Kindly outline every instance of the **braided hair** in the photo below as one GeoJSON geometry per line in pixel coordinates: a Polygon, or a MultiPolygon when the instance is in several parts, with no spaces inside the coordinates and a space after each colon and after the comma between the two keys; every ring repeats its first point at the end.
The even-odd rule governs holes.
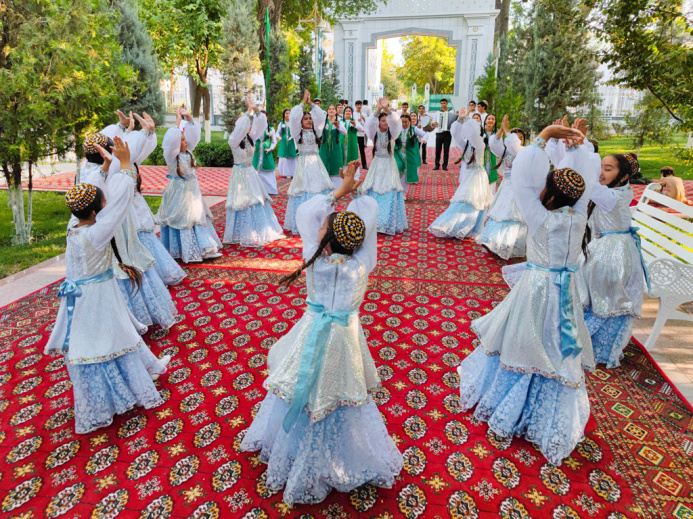
{"type": "Polygon", "coordinates": [[[348,255],[352,255],[355,249],[348,249],[341,245],[335,234],[334,227],[334,222],[336,218],[340,213],[334,212],[327,217],[327,229],[323,237],[320,242],[316,251],[308,261],[304,260],[301,266],[293,272],[280,280],[280,285],[289,286],[299,277],[304,270],[312,266],[322,254],[329,243],[331,253],[348,255]]]}
{"type": "MultiPolygon", "coordinates": [[[[526,142],[526,138],[525,133],[522,129],[518,128],[513,128],[510,133],[513,134],[518,134],[522,135],[522,144],[524,147],[524,142],[526,142]]],[[[492,169],[492,171],[497,170],[502,164],[503,160],[506,155],[507,151],[507,147],[505,146],[504,145],[504,150],[502,155],[496,166],[492,169]]]]}
{"type": "MultiPolygon", "coordinates": [[[[119,266],[128,276],[138,292],[142,285],[143,273],[135,267],[124,264],[116,243],[115,237],[111,237],[110,244],[119,266]]],[[[82,209],[76,210],[71,210],[72,214],[77,218],[81,220],[90,219],[92,212],[97,214],[101,211],[104,195],[103,191],[99,188],[95,186],[96,192],[96,196],[92,202],[82,209]]]]}
{"type": "Polygon", "coordinates": [[[136,174],[136,188],[137,192],[141,194],[141,190],[142,180],[139,169],[137,163],[133,162],[133,164],[136,174]]]}
{"type": "MultiPolygon", "coordinates": [[[[476,151],[474,147],[470,145],[470,141],[467,141],[464,149],[462,153],[461,159],[464,159],[465,154],[468,148],[472,148],[472,154],[470,158],[466,163],[469,166],[475,162],[475,155],[476,151]]],[[[485,144],[488,144],[488,139],[485,133],[483,125],[480,125],[480,135],[484,140],[485,144]]]]}
{"type": "MultiPolygon", "coordinates": [[[[388,141],[387,150],[389,155],[392,155],[392,135],[389,126],[388,127],[387,133],[388,141]]],[[[387,114],[385,112],[381,112],[378,116],[378,123],[383,117],[387,117],[387,114]]],[[[372,156],[375,157],[376,149],[376,145],[374,141],[374,145],[372,151],[372,156]]],[[[380,131],[378,127],[378,132],[380,131]]],[[[377,137],[376,135],[376,139],[377,141],[377,137]]]]}

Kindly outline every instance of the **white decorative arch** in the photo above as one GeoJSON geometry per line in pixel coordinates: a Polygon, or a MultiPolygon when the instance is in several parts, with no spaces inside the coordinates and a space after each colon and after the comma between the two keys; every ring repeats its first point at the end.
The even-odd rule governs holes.
{"type": "Polygon", "coordinates": [[[421,35],[447,38],[449,46],[457,47],[455,79],[454,103],[457,108],[475,96],[474,82],[483,72],[487,57],[493,50],[495,19],[499,11],[495,7],[495,0],[465,0],[452,2],[448,0],[388,0],[387,4],[380,6],[375,13],[360,16],[350,19],[340,19],[334,29],[334,57],[340,68],[340,81],[346,98],[350,100],[367,98],[369,94],[368,81],[377,73],[379,78],[380,57],[376,55],[379,40],[407,35],[421,35]]]}

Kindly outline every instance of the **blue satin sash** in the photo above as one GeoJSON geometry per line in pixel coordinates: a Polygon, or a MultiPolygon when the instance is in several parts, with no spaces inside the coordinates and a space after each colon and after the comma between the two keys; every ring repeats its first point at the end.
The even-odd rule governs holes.
{"type": "Polygon", "coordinates": [[[598,237],[609,235],[628,234],[632,236],[634,240],[640,256],[640,260],[646,282],[648,289],[648,293],[651,292],[651,281],[649,271],[645,262],[642,252],[641,238],[637,232],[639,229],[639,227],[631,227],[625,231],[607,231],[596,233],[598,237]]]}
{"type": "Polygon", "coordinates": [[[64,353],[68,352],[71,327],[75,306],[75,299],[83,294],[80,286],[98,283],[100,283],[114,278],[113,268],[111,268],[95,276],[80,280],[75,281],[68,278],[60,285],[57,296],[61,298],[66,298],[67,310],[67,323],[65,339],[63,344],[62,351],[64,353]]]}
{"type": "Polygon", "coordinates": [[[553,282],[560,287],[560,319],[561,351],[563,359],[572,356],[578,355],[582,349],[577,343],[577,330],[575,320],[573,302],[570,291],[570,285],[573,273],[577,273],[579,265],[568,266],[561,268],[553,268],[536,265],[528,261],[526,265],[528,269],[541,270],[558,274],[553,282]]]}
{"type": "Polygon", "coordinates": [[[328,339],[331,326],[333,323],[343,326],[347,326],[351,317],[358,315],[358,311],[347,312],[343,311],[336,311],[328,312],[324,306],[307,299],[307,310],[316,314],[307,337],[300,361],[296,384],[289,409],[286,414],[283,421],[283,428],[285,432],[289,432],[295,424],[301,412],[308,402],[310,394],[316,383],[322,368],[326,343],[328,339]]]}

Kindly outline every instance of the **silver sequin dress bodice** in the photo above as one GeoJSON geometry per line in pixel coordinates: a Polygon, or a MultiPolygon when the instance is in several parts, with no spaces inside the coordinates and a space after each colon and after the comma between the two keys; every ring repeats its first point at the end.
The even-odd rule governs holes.
{"type": "Polygon", "coordinates": [[[296,142],[296,146],[298,151],[298,158],[294,175],[287,193],[290,197],[295,197],[300,196],[305,193],[321,193],[333,189],[333,185],[326,168],[319,156],[319,148],[313,131],[309,130],[302,130],[302,142],[296,142]]]}
{"type": "Polygon", "coordinates": [[[197,178],[196,170],[192,165],[191,156],[186,153],[179,153],[178,158],[182,178],[178,173],[175,160],[168,167],[168,183],[162,194],[162,200],[156,218],[160,225],[182,230],[191,228],[197,225],[206,225],[207,221],[206,210],[197,178]]]}
{"type": "MultiPolygon", "coordinates": [[[[322,257],[305,273],[309,300],[325,307],[327,311],[352,312],[347,326],[332,323],[325,347],[324,362],[317,382],[310,395],[307,409],[312,421],[318,421],[340,406],[359,406],[367,403],[369,393],[381,384],[359,319],[358,311],[366,292],[368,277],[365,267],[356,259],[336,254],[329,257],[322,257]]],[[[296,385],[299,367],[304,347],[317,314],[307,309],[297,324],[271,348],[268,357],[270,375],[265,384],[266,389],[273,391],[286,401],[290,401],[296,385]]]]}
{"type": "Polygon", "coordinates": [[[112,256],[112,250],[110,246],[101,251],[94,248],[87,236],[88,226],[68,228],[67,237],[66,260],[66,278],[77,281],[95,276],[109,269],[113,266],[112,256]]]}
{"type": "MultiPolygon", "coordinates": [[[[366,178],[360,188],[360,193],[366,193],[372,191],[378,194],[384,194],[394,191],[402,191],[402,184],[400,178],[400,173],[395,159],[393,154],[388,152],[388,132],[377,131],[375,139],[375,154],[366,174],[366,178]]],[[[391,150],[395,151],[395,139],[391,140],[391,150]]]]}
{"type": "Polygon", "coordinates": [[[630,204],[633,198],[632,186],[611,189],[617,198],[616,206],[610,211],[603,211],[596,205],[588,221],[592,232],[592,240],[588,246],[589,254],[588,259],[582,261],[579,279],[580,292],[583,305],[591,308],[593,315],[604,318],[625,315],[637,316],[641,315],[644,286],[644,280],[640,257],[635,240],[630,233],[625,233],[631,226],[630,204]],[[614,231],[621,233],[601,235],[600,233],[614,231]]]}
{"type": "Polygon", "coordinates": [[[234,165],[243,165],[247,166],[252,164],[255,147],[250,145],[247,139],[244,139],[245,144],[245,148],[243,149],[240,147],[232,148],[232,152],[234,161],[234,165]]]}
{"type": "MultiPolygon", "coordinates": [[[[561,352],[560,319],[560,286],[555,283],[557,273],[541,269],[527,268],[506,298],[490,313],[474,321],[472,326],[487,354],[500,356],[501,366],[506,369],[522,373],[536,373],[555,379],[566,385],[577,387],[583,383],[583,367],[593,368],[594,362],[591,339],[585,324],[577,286],[577,274],[571,274],[570,292],[573,304],[578,346],[583,347],[580,355],[563,359],[561,352]]],[[[586,220],[584,216],[568,208],[547,212],[546,218],[535,234],[527,236],[527,260],[539,266],[558,269],[578,265],[586,220]]]]}

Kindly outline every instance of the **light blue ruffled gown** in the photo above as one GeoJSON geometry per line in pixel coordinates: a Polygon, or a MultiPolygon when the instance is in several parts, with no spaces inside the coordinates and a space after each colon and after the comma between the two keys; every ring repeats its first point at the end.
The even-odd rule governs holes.
{"type": "Polygon", "coordinates": [[[124,189],[119,197],[113,198],[99,214],[95,225],[75,227],[71,224],[67,234],[66,263],[66,279],[59,289],[60,305],[53,330],[44,350],[45,354],[64,355],[74,394],[76,433],[85,434],[111,424],[115,414],[123,414],[137,405],[152,408],[164,403],[151,379],[165,372],[170,357],[156,359],[140,336],[148,328],[135,319],[127,307],[116,282],[113,271],[113,253],[109,241],[121,227],[132,199],[134,184],[130,178],[118,173],[112,173],[114,183],[123,184],[124,189]]]}
{"type": "Polygon", "coordinates": [[[162,200],[157,215],[157,220],[161,227],[161,241],[173,258],[181,259],[184,263],[199,262],[205,259],[219,257],[222,246],[212,222],[211,213],[205,203],[201,193],[195,167],[192,152],[200,140],[200,125],[194,122],[182,121],[180,128],[170,128],[165,135],[162,143],[164,158],[168,168],[168,183],[162,194],[162,200]],[[181,135],[184,131],[188,147],[186,152],[180,152],[181,135]]]}
{"type": "Polygon", "coordinates": [[[491,252],[504,259],[522,257],[526,255],[527,228],[515,203],[512,186],[512,167],[515,157],[523,147],[519,138],[516,134],[510,134],[503,140],[492,135],[489,140],[489,147],[502,163],[503,173],[503,179],[500,187],[486,215],[485,225],[476,243],[486,246],[491,252]]]}
{"type": "Polygon", "coordinates": [[[585,319],[592,338],[596,362],[606,364],[607,368],[618,367],[624,350],[631,338],[634,318],[641,315],[644,287],[644,279],[641,258],[631,226],[630,204],[633,198],[633,189],[628,185],[611,189],[600,184],[593,191],[591,198],[596,204],[588,222],[592,232],[592,240],[588,246],[589,254],[587,259],[582,261],[580,273],[580,290],[585,311],[585,319]]]}
{"type": "MultiPolygon", "coordinates": [[[[156,269],[154,256],[150,253],[138,234],[139,222],[135,199],[130,196],[126,216],[121,227],[114,235],[118,251],[123,263],[136,268],[144,274],[140,288],[136,289],[126,273],[115,264],[114,269],[115,277],[128,306],[139,322],[149,326],[156,324],[163,328],[169,328],[174,324],[177,310],[166,285],[156,269]]],[[[135,131],[126,133],[120,125],[110,125],[101,132],[111,138],[120,137],[128,144],[133,162],[144,159],[156,146],[156,135],[152,132],[135,131]]],[[[88,183],[99,180],[97,174],[104,178],[100,186],[103,190],[107,201],[112,204],[124,198],[120,190],[125,188],[123,182],[115,182],[119,179],[114,172],[114,168],[119,168],[119,161],[116,166],[114,161],[108,173],[104,175],[100,170],[88,169],[82,180],[88,183]]],[[[129,171],[133,181],[132,189],[134,194],[136,175],[134,169],[129,171]]]]}
{"type": "Polygon", "coordinates": [[[402,132],[402,125],[398,114],[392,110],[387,117],[389,131],[383,132],[379,130],[379,119],[375,114],[371,115],[364,124],[364,131],[368,139],[373,140],[375,153],[363,183],[359,189],[361,193],[369,195],[377,201],[379,208],[377,231],[391,236],[402,232],[408,228],[405,204],[405,195],[400,174],[394,154],[397,152],[395,142],[402,132]],[[388,143],[391,151],[388,153],[388,143]]]}
{"type": "MultiPolygon", "coordinates": [[[[359,320],[359,308],[364,299],[369,272],[377,265],[377,204],[371,197],[363,196],[352,202],[347,209],[358,214],[366,225],[365,242],[350,256],[335,254],[322,256],[306,272],[308,307],[299,322],[271,348],[268,356],[269,376],[264,385],[268,392],[255,419],[242,440],[241,449],[248,451],[260,450],[260,460],[267,464],[265,485],[274,492],[284,488],[283,501],[291,506],[297,503],[316,503],[322,501],[332,489],[348,492],[366,483],[391,488],[403,466],[403,457],[390,437],[377,407],[370,396],[381,384],[359,320]],[[304,375],[312,370],[314,378],[304,375]]],[[[318,248],[319,232],[325,219],[335,209],[328,196],[318,195],[302,205],[297,214],[297,224],[304,244],[303,257],[308,260],[318,248]]]]}
{"type": "Polygon", "coordinates": [[[283,227],[294,234],[298,234],[297,217],[297,211],[302,204],[318,194],[328,195],[335,188],[319,155],[319,147],[315,137],[321,138],[327,115],[318,105],[312,105],[310,111],[313,122],[314,130],[306,130],[302,129],[303,105],[299,104],[292,109],[289,116],[289,128],[298,153],[295,171],[287,193],[289,197],[285,213],[285,219],[283,227]]]}
{"type": "Polygon", "coordinates": [[[267,120],[265,114],[259,113],[255,117],[251,127],[249,116],[243,115],[237,120],[233,131],[228,140],[234,157],[234,165],[229,181],[226,205],[226,225],[223,240],[225,244],[237,243],[244,246],[262,246],[284,237],[281,226],[276,217],[271,204],[271,198],[267,192],[259,175],[252,164],[255,146],[251,144],[247,137],[250,130],[250,138],[254,141],[262,137],[267,127],[267,120]]]}
{"type": "Polygon", "coordinates": [[[515,161],[515,181],[513,185],[518,206],[528,226],[527,267],[507,297],[489,313],[473,322],[472,329],[478,337],[479,345],[459,366],[461,405],[465,410],[477,406],[474,415],[477,419],[488,422],[489,428],[502,437],[522,436],[537,445],[550,463],[559,466],[583,438],[590,411],[583,369],[595,367],[589,332],[584,321],[578,289],[577,272],[586,222],[586,196],[573,207],[549,211],[539,202],[539,189],[532,185],[532,175],[545,179],[549,169],[549,160],[542,148],[534,144],[519,154],[515,161]],[[566,335],[561,330],[570,330],[566,335]]]}
{"type": "Polygon", "coordinates": [[[450,130],[453,138],[458,146],[463,150],[463,159],[460,165],[460,184],[452,198],[448,207],[429,227],[428,231],[440,238],[476,239],[481,232],[484,224],[485,215],[491,200],[490,193],[489,178],[483,163],[485,146],[483,138],[480,133],[481,128],[478,122],[469,117],[464,120],[456,120],[452,125],[450,130]]]}

